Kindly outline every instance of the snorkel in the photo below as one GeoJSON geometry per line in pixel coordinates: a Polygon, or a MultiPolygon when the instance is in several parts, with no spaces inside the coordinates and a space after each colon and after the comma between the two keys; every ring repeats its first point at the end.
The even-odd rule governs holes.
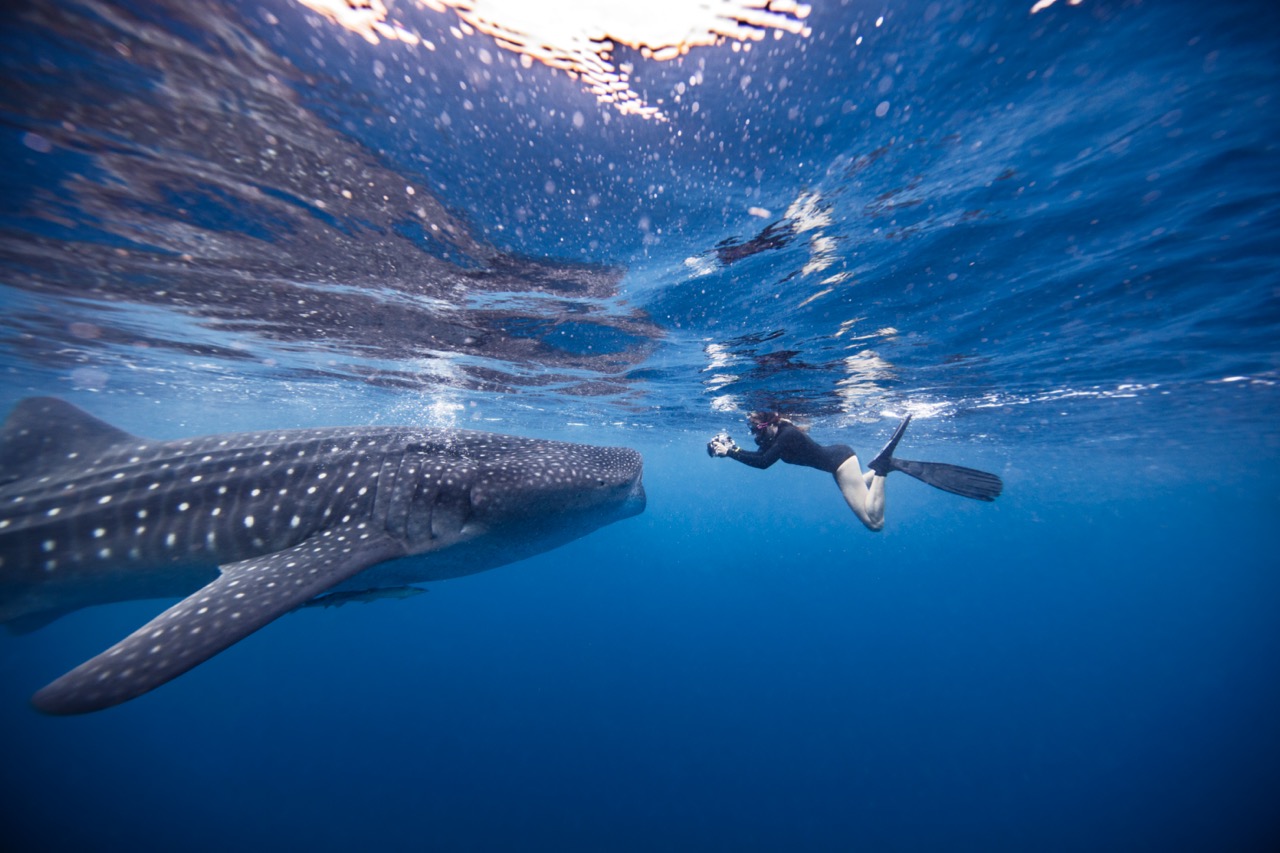
{"type": "Polygon", "coordinates": [[[748,415],[748,424],[753,437],[758,446],[763,446],[769,443],[772,439],[768,431],[769,426],[775,426],[780,422],[781,418],[777,412],[753,412],[748,415]]]}

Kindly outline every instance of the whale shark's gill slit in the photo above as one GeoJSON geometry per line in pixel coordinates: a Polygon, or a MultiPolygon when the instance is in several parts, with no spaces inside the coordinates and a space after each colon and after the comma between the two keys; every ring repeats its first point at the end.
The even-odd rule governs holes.
{"type": "Polygon", "coordinates": [[[431,495],[430,500],[424,502],[427,508],[427,521],[426,530],[427,534],[431,540],[438,540],[441,536],[437,528],[437,520],[443,497],[441,490],[435,489],[431,495]]]}
{"type": "Polygon", "coordinates": [[[439,541],[457,538],[469,513],[467,509],[469,502],[468,493],[470,488],[459,489],[455,486],[438,488],[431,499],[430,526],[431,539],[439,541]]]}

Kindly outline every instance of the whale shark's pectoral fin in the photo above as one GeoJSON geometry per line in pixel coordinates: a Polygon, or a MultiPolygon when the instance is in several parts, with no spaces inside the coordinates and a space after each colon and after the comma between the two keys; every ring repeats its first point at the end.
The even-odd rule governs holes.
{"type": "Polygon", "coordinates": [[[32,702],[37,709],[52,714],[76,714],[103,709],[130,700],[170,680],[225,649],[285,613],[374,564],[406,555],[402,544],[385,533],[371,531],[363,524],[352,524],[321,532],[292,548],[224,566],[219,578],[169,609],[109,649],[82,664],[35,693],[32,702]]]}

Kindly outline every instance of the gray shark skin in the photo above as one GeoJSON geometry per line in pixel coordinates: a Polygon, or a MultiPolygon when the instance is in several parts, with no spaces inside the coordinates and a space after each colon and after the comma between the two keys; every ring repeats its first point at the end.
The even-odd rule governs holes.
{"type": "Polygon", "coordinates": [[[134,599],[186,596],[133,634],[39,690],[31,700],[37,709],[56,715],[100,710],[139,696],[188,670],[275,619],[325,593],[388,589],[480,572],[556,547],[644,509],[641,456],[633,450],[524,438],[468,430],[364,427],[258,432],[156,442],[130,435],[59,399],[34,397],[20,402],[0,429],[0,622],[21,633],[83,606],[134,599]]]}

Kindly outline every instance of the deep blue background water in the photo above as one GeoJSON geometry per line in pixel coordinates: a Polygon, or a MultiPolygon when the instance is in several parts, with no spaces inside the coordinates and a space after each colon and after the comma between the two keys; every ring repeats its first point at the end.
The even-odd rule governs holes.
{"type": "Polygon", "coordinates": [[[811,37],[769,38],[751,53],[697,49],[675,63],[636,63],[636,89],[669,111],[668,124],[644,123],[597,104],[567,75],[520,65],[483,36],[454,38],[446,14],[396,9],[437,51],[368,43],[280,0],[257,5],[28,3],[0,29],[0,299],[0,403],[53,392],[130,431],[158,437],[347,423],[448,424],[636,447],[646,455],[647,512],[544,556],[432,587],[423,597],[293,613],[154,693],[87,718],[45,719],[26,705],[34,689],[133,630],[165,605],[147,601],[82,610],[30,635],[0,638],[0,836],[17,850],[346,849],[1271,850],[1280,838],[1280,585],[1273,528],[1280,517],[1280,334],[1277,16],[1266,3],[1060,3],[1032,17],[1027,4],[814,4],[811,37]],[[904,411],[916,414],[901,453],[1000,472],[1007,493],[988,506],[892,478],[886,531],[863,531],[824,474],[781,466],[764,473],[704,456],[705,438],[764,404],[796,413],[818,437],[874,453],[904,411]]]}
{"type": "Polygon", "coordinates": [[[683,445],[647,446],[648,512],[543,557],[433,588],[418,599],[293,614],[143,699],[86,718],[42,719],[24,705],[30,689],[155,613],[148,602],[81,612],[40,633],[5,641],[3,691],[11,833],[28,849],[274,847],[444,849],[1266,849],[1274,837],[1277,775],[1275,565],[1261,533],[1274,519],[1275,476],[1238,472],[1224,482],[1154,483],[1116,458],[1097,469],[1062,469],[1045,453],[1022,458],[1006,474],[1010,491],[993,506],[963,503],[911,482],[891,482],[890,524],[879,537],[854,528],[828,482],[812,472],[730,469],[683,445]]]}

